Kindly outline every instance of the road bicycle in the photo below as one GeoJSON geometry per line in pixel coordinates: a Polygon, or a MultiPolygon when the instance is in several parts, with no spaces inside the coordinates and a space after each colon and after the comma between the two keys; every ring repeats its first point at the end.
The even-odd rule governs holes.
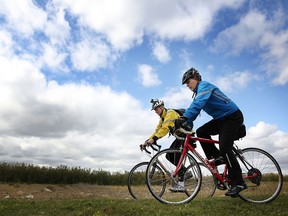
{"type": "MultiPolygon", "coordinates": [[[[127,182],[128,190],[131,196],[135,199],[146,199],[152,197],[150,192],[146,184],[146,172],[149,162],[150,161],[144,161],[137,164],[129,171],[127,182]]],[[[200,168],[203,176],[207,178],[203,178],[202,185],[206,185],[205,190],[203,189],[200,194],[197,195],[200,197],[207,197],[211,196],[215,193],[216,187],[213,183],[214,182],[214,178],[209,170],[201,163],[199,163],[200,168]]],[[[148,146],[142,143],[144,151],[150,159],[157,153],[161,150],[161,146],[156,143],[148,146]]],[[[161,173],[161,175],[171,175],[171,173],[167,170],[163,164],[159,163],[153,167],[153,173],[161,173]]],[[[165,191],[165,187],[162,187],[163,190],[158,190],[158,196],[162,196],[165,191]]]]}
{"type": "MultiPolygon", "coordinates": [[[[179,149],[166,149],[161,151],[154,155],[147,166],[146,175],[147,186],[151,194],[159,201],[166,204],[180,204],[187,203],[196,197],[199,191],[204,190],[202,183],[207,177],[203,175],[197,159],[209,170],[213,179],[212,183],[218,190],[229,190],[231,187],[226,163],[224,164],[223,172],[219,172],[217,167],[214,162],[202,156],[196,149],[195,143],[199,142],[214,143],[220,144],[218,140],[208,139],[196,137],[194,132],[187,132],[181,128],[176,130],[173,134],[177,139],[185,139],[183,147],[179,149]],[[171,187],[179,184],[179,178],[181,167],[185,167],[184,180],[184,190],[179,192],[171,191],[171,187]],[[181,156],[177,166],[171,163],[171,157],[181,156]],[[179,132],[185,136],[179,138],[179,132]],[[162,167],[166,170],[164,173],[162,167]],[[170,160],[167,159],[169,154],[170,160]],[[155,167],[161,168],[156,170],[155,167]]],[[[233,150],[242,170],[243,178],[248,188],[240,192],[238,195],[242,200],[253,203],[267,203],[273,201],[280,193],[283,183],[283,177],[281,169],[279,165],[272,155],[261,149],[257,148],[250,148],[240,149],[234,142],[233,150]]]]}

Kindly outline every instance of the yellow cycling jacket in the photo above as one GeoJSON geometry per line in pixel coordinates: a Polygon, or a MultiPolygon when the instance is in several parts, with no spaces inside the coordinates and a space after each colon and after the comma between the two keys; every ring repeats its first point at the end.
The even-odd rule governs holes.
{"type": "Polygon", "coordinates": [[[162,113],[158,124],[156,128],[154,133],[149,137],[149,139],[151,138],[155,140],[153,141],[156,141],[161,138],[165,136],[169,131],[169,126],[173,127],[174,125],[173,119],[174,120],[180,117],[180,116],[177,112],[172,109],[164,109],[162,113]]]}

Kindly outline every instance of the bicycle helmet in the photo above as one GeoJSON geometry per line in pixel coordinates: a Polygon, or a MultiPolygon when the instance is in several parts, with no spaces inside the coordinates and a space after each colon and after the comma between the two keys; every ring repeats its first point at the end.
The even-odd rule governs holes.
{"type": "Polygon", "coordinates": [[[152,103],[152,109],[150,110],[153,110],[158,107],[162,105],[164,106],[164,101],[157,99],[151,99],[150,103],[152,103]]]}
{"type": "Polygon", "coordinates": [[[202,80],[201,76],[198,71],[194,68],[192,66],[192,68],[188,70],[183,74],[182,81],[182,85],[186,83],[188,79],[192,79],[190,78],[197,80],[197,81],[201,81],[202,80]]]}

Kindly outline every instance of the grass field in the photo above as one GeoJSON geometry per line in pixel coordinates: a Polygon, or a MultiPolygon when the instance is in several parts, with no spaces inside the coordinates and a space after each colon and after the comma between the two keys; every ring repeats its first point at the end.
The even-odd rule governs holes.
{"type": "Polygon", "coordinates": [[[52,216],[76,216],[129,215],[183,215],[222,215],[220,216],[231,215],[235,216],[238,215],[288,215],[288,195],[286,182],[284,182],[283,189],[279,197],[271,203],[265,204],[255,204],[247,203],[238,198],[233,198],[222,196],[223,191],[218,191],[214,197],[204,198],[197,197],[189,203],[184,205],[168,205],[162,204],[152,198],[148,199],[135,200],[131,198],[125,186],[104,186],[82,185],[58,186],[60,185],[22,185],[16,184],[10,185],[4,184],[0,184],[0,215],[7,216],[39,216],[43,215],[52,216]]]}

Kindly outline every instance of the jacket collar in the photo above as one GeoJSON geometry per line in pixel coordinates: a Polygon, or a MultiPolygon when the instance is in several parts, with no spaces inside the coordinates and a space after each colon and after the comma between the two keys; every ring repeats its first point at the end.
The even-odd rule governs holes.
{"type": "Polygon", "coordinates": [[[195,89],[193,91],[194,94],[197,95],[198,87],[201,81],[198,81],[197,85],[195,89]]]}
{"type": "Polygon", "coordinates": [[[164,108],[160,117],[160,118],[164,119],[167,113],[167,109],[165,108],[164,108]]]}

